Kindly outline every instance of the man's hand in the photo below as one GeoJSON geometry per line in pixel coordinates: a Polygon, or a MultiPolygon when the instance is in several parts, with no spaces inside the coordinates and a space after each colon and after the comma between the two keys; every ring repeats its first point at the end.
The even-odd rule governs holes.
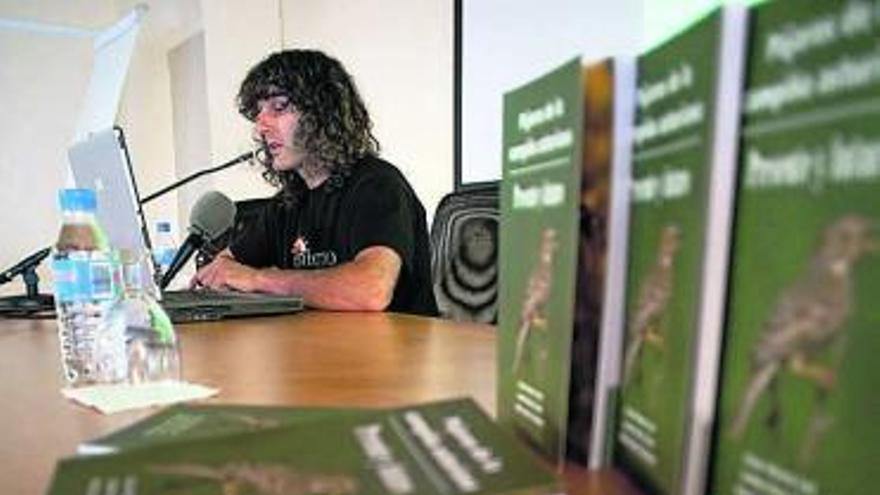
{"type": "Polygon", "coordinates": [[[203,287],[218,290],[226,290],[231,289],[246,292],[253,292],[259,290],[258,281],[259,271],[237,262],[228,250],[224,250],[209,264],[198,271],[191,282],[191,287],[203,287]]]}
{"type": "Polygon", "coordinates": [[[310,270],[302,270],[271,268],[256,269],[239,263],[228,249],[221,252],[213,262],[199,270],[191,282],[192,287],[199,286],[214,289],[229,289],[247,292],[260,292],[279,295],[297,295],[302,297],[308,306],[321,309],[359,311],[384,311],[392,301],[396,284],[402,267],[402,259],[393,249],[383,246],[371,246],[359,252],[353,260],[329,268],[310,270]]]}

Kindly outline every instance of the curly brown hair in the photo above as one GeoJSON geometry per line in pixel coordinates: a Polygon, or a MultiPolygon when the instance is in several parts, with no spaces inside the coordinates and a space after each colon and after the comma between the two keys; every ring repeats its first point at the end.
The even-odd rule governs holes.
{"type": "MultiPolygon", "coordinates": [[[[238,111],[249,120],[254,122],[259,111],[258,102],[267,98],[282,95],[287,97],[295,109],[300,113],[298,128],[293,140],[304,149],[312,162],[326,168],[331,173],[346,169],[362,157],[379,152],[379,143],[372,133],[372,123],[366,108],[350,76],[339,61],[319,51],[294,49],[272,53],[250,70],[241,85],[237,98],[238,111]]],[[[290,172],[278,172],[271,167],[271,160],[260,159],[265,169],[262,176],[271,184],[282,186],[288,182],[290,172]]]]}

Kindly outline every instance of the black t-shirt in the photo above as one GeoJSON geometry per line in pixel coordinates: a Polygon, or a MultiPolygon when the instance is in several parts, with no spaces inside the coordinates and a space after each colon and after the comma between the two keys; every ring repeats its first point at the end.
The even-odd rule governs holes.
{"type": "Polygon", "coordinates": [[[247,265],[260,268],[273,266],[284,269],[320,269],[351,261],[362,250],[371,246],[385,246],[394,250],[402,259],[402,267],[388,311],[434,316],[438,314],[431,281],[429,245],[424,208],[403,176],[394,166],[376,157],[368,156],[351,166],[346,174],[336,174],[311,191],[297,175],[287,187],[287,196],[278,195],[269,202],[259,216],[232,241],[230,248],[236,259],[247,265]]]}

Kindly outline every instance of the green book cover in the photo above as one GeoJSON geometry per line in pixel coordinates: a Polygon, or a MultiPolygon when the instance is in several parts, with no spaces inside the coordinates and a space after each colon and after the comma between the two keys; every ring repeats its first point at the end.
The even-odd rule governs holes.
{"type": "Polygon", "coordinates": [[[156,445],[103,456],[75,457],[59,461],[49,493],[61,495],[102,493],[147,494],[238,494],[242,495],[351,494],[447,494],[558,493],[558,481],[509,435],[489,419],[469,398],[401,408],[387,411],[370,411],[245,433],[156,445]]]}
{"type": "Polygon", "coordinates": [[[880,429],[877,424],[880,408],[877,390],[880,315],[876,300],[880,290],[880,47],[880,6],[877,2],[789,0],[764,4],[752,10],[746,98],[744,103],[740,169],[716,442],[710,492],[720,494],[783,494],[806,495],[870,493],[880,482],[880,429]]]}
{"type": "Polygon", "coordinates": [[[582,153],[583,111],[583,74],[579,57],[503,96],[503,166],[500,203],[501,213],[499,256],[500,274],[498,401],[499,420],[554,463],[564,458],[569,400],[569,385],[578,253],[579,205],[582,153]]]}
{"type": "MultiPolygon", "coordinates": [[[[698,316],[700,308],[708,222],[710,180],[718,156],[717,129],[734,126],[738,114],[717,113],[721,69],[726,61],[720,52],[730,30],[724,28],[730,18],[717,9],[672,39],[638,58],[635,139],[633,153],[628,265],[626,284],[624,336],[621,383],[612,459],[651,493],[673,494],[682,492],[694,372],[696,342],[700,337],[698,316]]],[[[740,32],[740,50],[744,40],[740,32]]]]}
{"type": "Polygon", "coordinates": [[[320,419],[359,414],[361,410],[353,409],[229,405],[212,404],[203,405],[178,404],[167,408],[127,427],[81,444],[78,448],[78,453],[84,455],[106,454],[134,448],[138,448],[157,444],[254,431],[320,419]]]}
{"type": "MultiPolygon", "coordinates": [[[[619,77],[622,64],[610,59],[583,67],[578,57],[504,96],[504,164],[501,191],[501,298],[499,324],[499,419],[553,463],[565,458],[586,465],[591,454],[597,387],[607,261],[614,169],[618,160],[615,143],[619,77]]],[[[634,80],[632,67],[629,63],[629,78],[634,80]]]]}

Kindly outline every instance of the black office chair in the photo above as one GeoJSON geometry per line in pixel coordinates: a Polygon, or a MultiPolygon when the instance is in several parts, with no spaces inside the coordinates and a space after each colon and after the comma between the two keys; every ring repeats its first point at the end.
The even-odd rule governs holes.
{"type": "Polygon", "coordinates": [[[498,183],[472,188],[447,194],[438,205],[431,228],[432,274],[435,295],[441,316],[450,319],[494,324],[497,320],[498,308],[498,228],[500,219],[498,183]]]}

